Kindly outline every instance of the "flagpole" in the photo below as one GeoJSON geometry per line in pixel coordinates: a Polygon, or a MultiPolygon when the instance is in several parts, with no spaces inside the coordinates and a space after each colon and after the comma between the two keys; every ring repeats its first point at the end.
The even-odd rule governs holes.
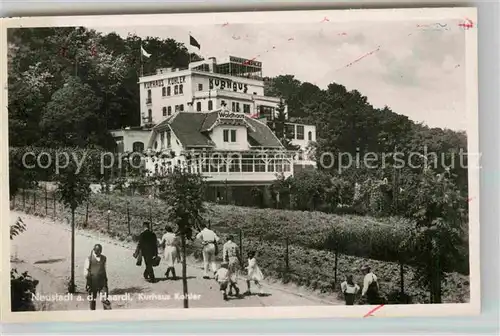
{"type": "Polygon", "coordinates": [[[143,54],[142,47],[143,49],[142,45],[142,41],[141,39],[140,57],[141,69],[140,73],[140,77],[143,77],[143,54]]]}

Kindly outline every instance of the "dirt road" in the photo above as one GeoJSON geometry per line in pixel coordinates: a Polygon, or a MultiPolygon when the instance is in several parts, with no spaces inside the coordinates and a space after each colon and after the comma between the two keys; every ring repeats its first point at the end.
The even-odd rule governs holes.
{"type": "MultiPolygon", "coordinates": [[[[12,266],[21,271],[27,271],[40,281],[38,288],[40,298],[38,305],[41,309],[50,310],[88,309],[87,295],[82,293],[85,286],[83,271],[84,260],[89,254],[94,244],[99,242],[103,247],[103,253],[108,259],[108,273],[110,292],[115,300],[112,303],[113,309],[136,308],[183,308],[182,281],[164,280],[165,267],[160,266],[155,268],[155,274],[160,280],[156,283],[148,283],[142,279],[143,267],[135,266],[135,261],[132,257],[133,246],[113,240],[98,233],[78,230],[75,239],[75,276],[78,294],[71,297],[59,297],[57,301],[49,301],[48,295],[67,293],[67,283],[70,273],[70,241],[71,237],[69,225],[19,212],[11,211],[11,222],[21,216],[28,229],[13,240],[11,246],[11,254],[12,266]]],[[[189,266],[187,271],[188,275],[188,289],[192,296],[189,302],[190,307],[233,307],[266,306],[313,306],[333,304],[343,304],[331,296],[325,300],[307,292],[277,284],[264,283],[264,291],[268,296],[245,296],[224,301],[214,279],[203,280],[201,267],[189,266]]],[[[246,289],[246,283],[240,278],[238,285],[243,293],[246,289]]],[[[181,275],[181,264],[176,267],[177,274],[181,275]]],[[[102,308],[99,304],[97,310],[102,308]]]]}

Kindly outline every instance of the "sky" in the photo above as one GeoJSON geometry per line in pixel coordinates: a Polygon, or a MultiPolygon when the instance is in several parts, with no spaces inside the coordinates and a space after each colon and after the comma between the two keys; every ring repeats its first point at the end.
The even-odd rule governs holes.
{"type": "Polygon", "coordinates": [[[93,27],[88,27],[104,33],[115,32],[125,37],[130,33],[143,37],[173,38],[189,47],[189,33],[200,43],[201,49],[189,48],[204,57],[214,57],[225,60],[229,55],[262,61],[263,76],[294,75],[296,79],[313,83],[323,89],[333,82],[344,85],[349,90],[358,90],[374,107],[381,108],[387,105],[396,113],[405,115],[416,122],[422,122],[428,126],[462,130],[466,130],[465,89],[465,32],[452,21],[428,22],[400,21],[395,22],[324,22],[301,24],[236,24],[183,26],[93,27]]]}

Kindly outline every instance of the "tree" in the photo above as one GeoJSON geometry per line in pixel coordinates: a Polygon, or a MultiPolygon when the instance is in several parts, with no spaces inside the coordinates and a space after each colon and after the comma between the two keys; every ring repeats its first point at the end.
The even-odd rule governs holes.
{"type": "Polygon", "coordinates": [[[448,172],[437,174],[432,168],[427,167],[422,174],[416,195],[406,216],[411,218],[416,222],[413,232],[407,239],[405,245],[411,252],[411,260],[416,266],[416,278],[420,284],[429,289],[431,303],[441,303],[441,289],[444,278],[444,273],[454,268],[460,259],[461,247],[463,243],[464,231],[467,220],[466,210],[468,204],[459,189],[453,182],[448,172]]]}
{"type": "Polygon", "coordinates": [[[186,269],[186,239],[193,239],[193,233],[194,229],[200,229],[200,224],[202,220],[202,214],[207,211],[203,199],[204,195],[205,181],[201,175],[191,173],[186,170],[179,167],[175,167],[172,172],[162,179],[159,184],[159,197],[167,202],[167,217],[169,221],[177,224],[177,233],[181,236],[182,260],[182,269],[184,302],[184,308],[188,308],[188,287],[186,269]]]}
{"type": "Polygon", "coordinates": [[[92,89],[88,84],[84,84],[78,77],[71,77],[67,81],[61,88],[54,93],[51,100],[47,105],[42,116],[40,123],[40,128],[45,136],[45,145],[50,146],[66,146],[85,147],[91,144],[96,144],[106,148],[112,148],[113,140],[106,129],[105,118],[99,113],[102,101],[97,97],[92,89]]]}
{"type": "Polygon", "coordinates": [[[79,171],[76,163],[72,160],[65,169],[61,171],[61,173],[58,177],[58,181],[57,192],[60,197],[60,201],[71,210],[71,270],[70,283],[67,290],[71,293],[74,293],[76,289],[75,284],[74,272],[75,264],[75,211],[77,207],[87,201],[91,193],[90,184],[85,171],[79,171]]]}

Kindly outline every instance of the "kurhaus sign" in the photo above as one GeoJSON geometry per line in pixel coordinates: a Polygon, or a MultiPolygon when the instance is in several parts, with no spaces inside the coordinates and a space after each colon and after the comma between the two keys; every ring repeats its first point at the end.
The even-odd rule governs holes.
{"type": "Polygon", "coordinates": [[[158,87],[163,87],[165,84],[165,80],[167,83],[167,85],[182,84],[186,82],[186,76],[177,76],[179,77],[168,78],[164,80],[158,80],[147,82],[144,83],[144,87],[147,89],[158,87]]]}
{"type": "Polygon", "coordinates": [[[248,90],[248,85],[246,84],[234,82],[232,80],[224,79],[213,78],[209,78],[209,89],[223,89],[232,90],[236,92],[241,91],[246,94],[248,90]]]}

